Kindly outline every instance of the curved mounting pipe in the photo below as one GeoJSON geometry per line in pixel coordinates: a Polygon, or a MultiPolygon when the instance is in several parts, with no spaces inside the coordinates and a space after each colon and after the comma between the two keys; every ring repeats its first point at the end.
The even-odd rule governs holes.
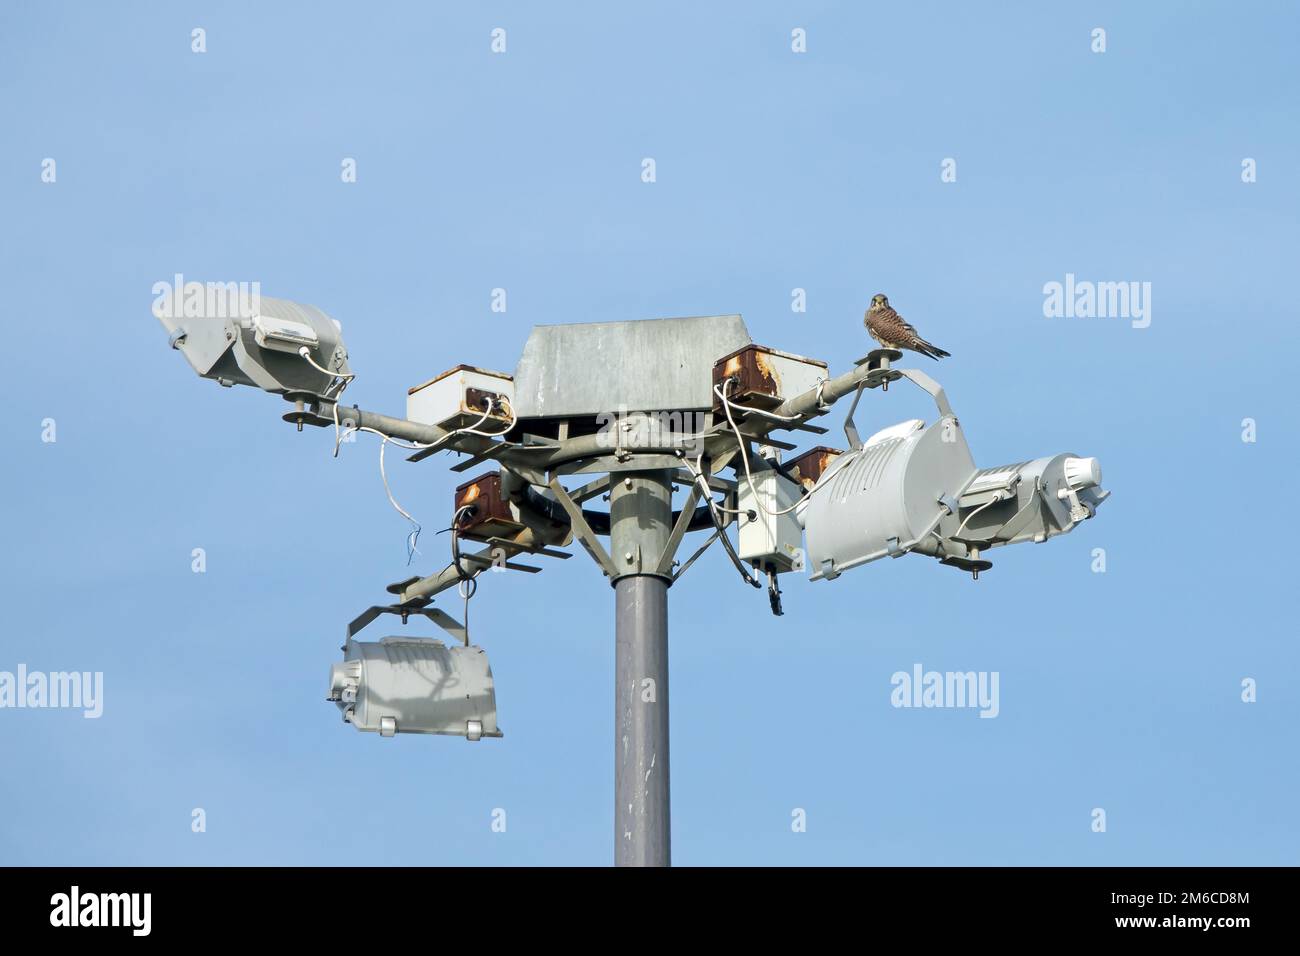
{"type": "MultiPolygon", "coordinates": [[[[473,454],[493,452],[496,460],[539,471],[544,471],[575,460],[605,456],[615,451],[608,438],[600,434],[585,435],[565,440],[562,444],[543,443],[500,448],[501,442],[487,437],[464,434],[446,441],[439,448],[473,454]]],[[[339,420],[355,427],[368,427],[394,438],[421,444],[443,443],[450,433],[448,429],[393,417],[351,406],[338,405],[339,420]]],[[[631,454],[650,454],[671,455],[698,447],[699,436],[695,434],[671,433],[658,435],[655,441],[626,440],[619,450],[631,454]]],[[[320,401],[305,410],[290,413],[294,420],[315,426],[330,426],[333,422],[332,402],[320,401]]]]}

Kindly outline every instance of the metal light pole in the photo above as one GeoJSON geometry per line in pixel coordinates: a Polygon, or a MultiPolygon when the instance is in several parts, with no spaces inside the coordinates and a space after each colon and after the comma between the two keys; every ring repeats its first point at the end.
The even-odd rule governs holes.
{"type": "Polygon", "coordinates": [[[621,866],[670,866],[670,844],[669,695],[667,594],[672,578],[655,570],[669,539],[672,515],[670,471],[625,473],[610,485],[612,558],[621,571],[614,581],[616,608],[615,724],[615,863],[621,866]]]}
{"type": "Polygon", "coordinates": [[[457,488],[451,566],[389,585],[391,604],[372,607],[349,625],[345,660],[331,669],[330,697],[360,731],[465,735],[469,740],[498,736],[493,681],[482,648],[471,646],[467,627],[431,604],[437,594],[472,581],[487,567],[536,572],[542,569],[512,560],[522,555],[568,558],[574,541],[588,553],[615,591],[615,864],[622,866],[669,866],[671,859],[667,595],[669,587],[716,541],[747,584],[761,588],[758,572],[767,574],[772,612],[782,614],[777,574],[806,569],[816,581],[877,559],[916,552],[975,575],[991,566],[982,553],[992,547],[1066,534],[1106,499],[1097,461],[1068,454],[977,470],[943,389],[920,370],[890,368],[902,353],[878,348],[834,378],[825,363],[754,345],[738,315],[534,327],[513,376],[462,364],[408,392],[407,419],[341,405],[342,391],[353,378],[339,324],[314,307],[263,297],[257,314],[239,317],[158,314],[172,344],[204,378],[274,391],[294,404],[286,421],[335,429],[335,447],[354,428],[407,442],[413,462],[443,451],[465,456],[452,470],[495,466],[457,488]],[[938,421],[903,421],[862,441],[852,418],[860,397],[906,377],[933,397],[938,421]],[[812,422],[849,394],[854,397],[844,425],[847,452],[820,447],[787,464],[749,453],[754,445],[794,451],[774,431],[826,433],[812,422]],[[453,654],[429,637],[354,643],[355,632],[382,613],[424,616],[464,644],[453,654]],[[455,695],[434,695],[411,675],[460,680],[455,695]],[[708,530],[712,535],[682,563],[674,558],[687,533],[708,530]],[[677,513],[671,507],[674,484],[690,489],[677,513]],[[584,503],[604,494],[610,509],[586,510],[584,503]],[[459,549],[461,537],[487,545],[473,554],[459,549]]]}

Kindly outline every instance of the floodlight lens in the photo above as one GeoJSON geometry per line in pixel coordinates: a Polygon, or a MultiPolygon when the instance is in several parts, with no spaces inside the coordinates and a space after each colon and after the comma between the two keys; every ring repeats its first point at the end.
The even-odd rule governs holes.
{"type": "Polygon", "coordinates": [[[1069,487],[1076,491],[1099,486],[1102,481],[1102,473],[1100,464],[1097,458],[1093,457],[1084,458],[1070,457],[1065,460],[1063,464],[1064,476],[1069,487]]]}

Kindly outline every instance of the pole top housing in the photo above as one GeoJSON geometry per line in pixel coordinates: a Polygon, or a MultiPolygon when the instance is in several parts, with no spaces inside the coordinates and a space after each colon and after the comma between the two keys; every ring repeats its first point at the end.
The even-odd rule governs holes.
{"type": "Polygon", "coordinates": [[[712,406],[711,375],[715,359],[752,343],[740,314],[544,326],[534,326],[515,372],[515,410],[519,419],[584,418],[621,410],[664,412],[706,410],[712,406]]]}

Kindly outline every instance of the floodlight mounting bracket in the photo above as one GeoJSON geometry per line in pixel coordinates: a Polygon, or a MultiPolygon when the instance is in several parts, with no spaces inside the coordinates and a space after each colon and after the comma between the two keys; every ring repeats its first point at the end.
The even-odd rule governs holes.
{"type": "MultiPolygon", "coordinates": [[[[867,366],[869,372],[858,384],[851,404],[845,419],[844,430],[850,449],[861,449],[862,441],[853,417],[864,389],[880,387],[886,391],[890,381],[896,381],[906,373],[891,369],[890,363],[903,358],[900,350],[882,348],[873,350],[855,362],[855,367],[867,366]]],[[[821,395],[819,391],[818,397],[819,409],[821,406],[821,395]]]]}
{"type": "Polygon", "coordinates": [[[425,599],[425,604],[393,605],[380,605],[372,606],[352,620],[348,625],[346,631],[346,642],[342,650],[346,651],[356,634],[384,614],[393,614],[399,616],[404,625],[411,614],[421,615],[436,624],[461,643],[468,644],[468,636],[464,625],[439,608],[428,606],[430,602],[425,599]]]}
{"type": "Polygon", "coordinates": [[[942,387],[925,373],[917,369],[903,369],[898,371],[899,375],[907,378],[931,395],[941,416],[955,418],[955,414],[942,387]]]}

